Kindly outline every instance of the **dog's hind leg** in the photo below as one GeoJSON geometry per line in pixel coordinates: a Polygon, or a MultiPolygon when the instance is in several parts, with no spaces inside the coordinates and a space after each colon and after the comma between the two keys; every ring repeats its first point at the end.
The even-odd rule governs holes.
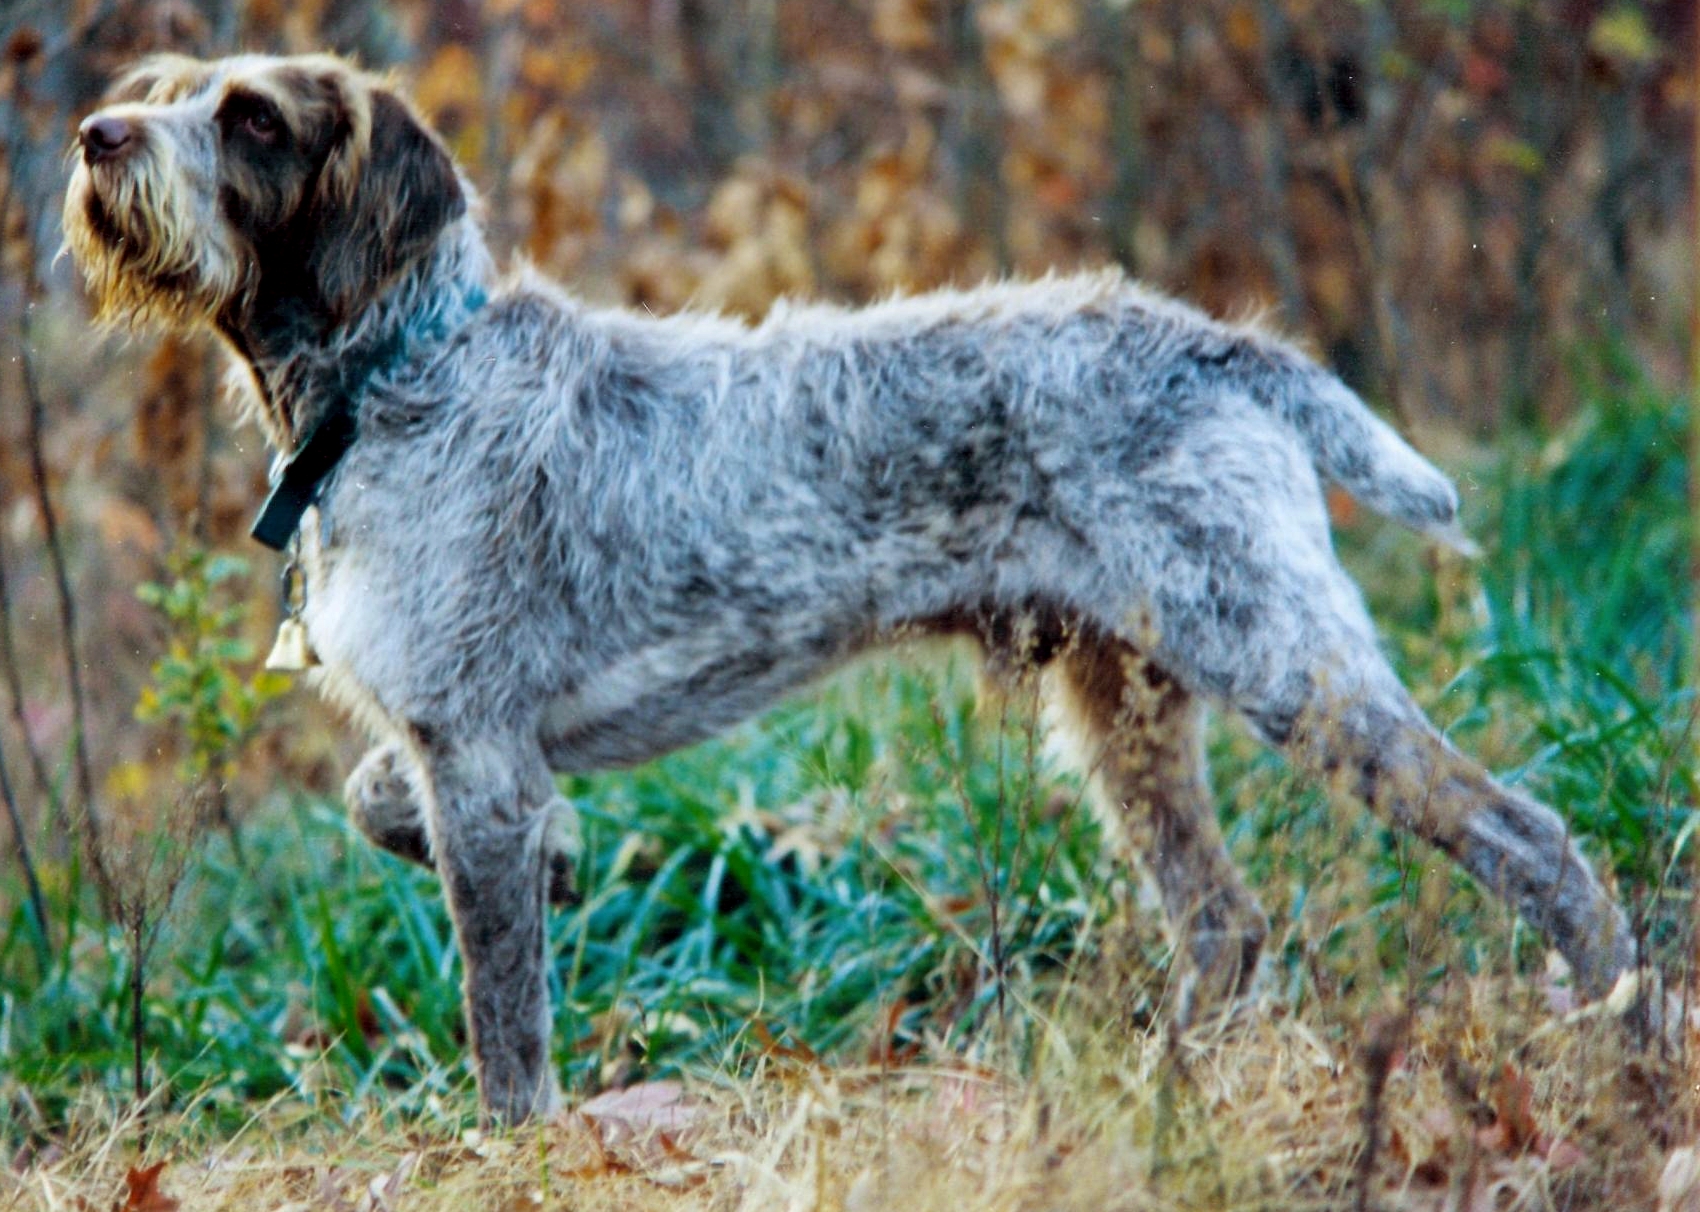
{"type": "Polygon", "coordinates": [[[560,1097],[550,1058],[551,1019],[546,978],[545,896],[548,880],[547,841],[559,800],[550,773],[534,740],[522,742],[510,736],[444,737],[420,729],[416,737],[432,843],[464,965],[466,1015],[482,1103],[487,1112],[510,1123],[553,1112],[560,1097]]]}
{"type": "MultiPolygon", "coordinates": [[[[408,861],[435,869],[412,761],[398,744],[384,744],[368,752],[345,783],[344,794],[352,821],[373,844],[408,861]]],[[[565,907],[578,902],[575,870],[578,845],[574,826],[575,816],[562,800],[551,809],[551,827],[545,840],[549,904],[565,907]]]]}
{"type": "Polygon", "coordinates": [[[1295,528],[1283,536],[1287,563],[1274,563],[1254,538],[1222,546],[1226,553],[1171,579],[1168,597],[1159,592],[1153,651],[1166,670],[1189,687],[1203,688],[1242,712],[1267,739],[1282,746],[1299,765],[1362,799],[1390,823],[1436,845],[1538,929],[1570,961],[1581,987],[1593,996],[1606,992],[1634,962],[1634,945],[1625,918],[1589,867],[1561,817],[1532,798],[1502,786],[1442,738],[1410,697],[1379,650],[1355,589],[1321,543],[1295,528]],[[1188,586],[1186,597],[1171,587],[1188,586]]]}
{"type": "Polygon", "coordinates": [[[1634,944],[1624,917],[1582,857],[1561,817],[1529,797],[1504,788],[1444,741],[1414,703],[1381,653],[1361,596],[1334,556],[1323,497],[1309,458],[1284,429],[1228,400],[1218,421],[1187,430],[1167,458],[1130,487],[1083,496],[1069,516],[1104,561],[1090,584],[1135,589],[1120,600],[1096,605],[1096,620],[1148,654],[1185,688],[1236,709],[1305,768],[1336,779],[1390,822],[1438,846],[1545,935],[1569,960],[1582,987],[1594,995],[1605,991],[1633,964],[1634,944]]]}
{"type": "Polygon", "coordinates": [[[1438,846],[1540,931],[1571,964],[1580,987],[1591,996],[1603,995],[1636,962],[1634,941],[1624,915],[1595,875],[1562,818],[1532,797],[1505,787],[1439,735],[1374,651],[1357,655],[1359,668],[1373,658],[1381,672],[1356,686],[1331,687],[1325,679],[1315,683],[1310,699],[1282,730],[1288,753],[1300,764],[1368,803],[1382,818],[1438,846]]]}
{"type": "Polygon", "coordinates": [[[1129,644],[1091,632],[1076,636],[1061,658],[1055,675],[1066,728],[1076,733],[1080,758],[1110,822],[1153,874],[1176,942],[1177,968],[1173,1007],[1174,1020],[1185,1026],[1246,992],[1268,932],[1268,920],[1227,853],[1208,786],[1203,745],[1204,705],[1129,644]]]}

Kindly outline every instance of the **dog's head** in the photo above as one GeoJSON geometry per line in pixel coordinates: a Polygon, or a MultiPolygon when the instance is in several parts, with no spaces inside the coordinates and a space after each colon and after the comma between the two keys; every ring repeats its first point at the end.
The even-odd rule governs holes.
{"type": "Polygon", "coordinates": [[[119,323],[159,322],[174,328],[207,323],[231,333],[243,331],[257,306],[314,316],[327,329],[346,321],[466,209],[466,199],[448,153],[398,94],[376,78],[328,55],[281,58],[244,56],[208,62],[167,55],[145,60],[117,82],[103,108],[83,121],[63,215],[67,246],[84,275],[101,320],[119,323]]]}

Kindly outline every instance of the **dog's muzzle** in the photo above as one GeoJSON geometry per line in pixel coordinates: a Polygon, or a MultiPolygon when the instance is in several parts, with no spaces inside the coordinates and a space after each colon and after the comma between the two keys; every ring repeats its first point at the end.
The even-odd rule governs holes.
{"type": "Polygon", "coordinates": [[[84,121],[79,128],[79,136],[84,162],[89,165],[118,159],[136,146],[139,141],[139,131],[132,122],[114,115],[97,113],[84,121]]]}

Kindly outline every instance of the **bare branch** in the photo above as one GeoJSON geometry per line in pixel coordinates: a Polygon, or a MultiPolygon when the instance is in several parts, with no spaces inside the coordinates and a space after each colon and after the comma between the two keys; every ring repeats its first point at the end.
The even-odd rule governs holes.
{"type": "Polygon", "coordinates": [[[73,764],[78,790],[78,805],[74,819],[95,880],[103,911],[111,912],[112,884],[101,843],[104,829],[94,793],[92,769],[87,742],[87,714],[81,663],[77,650],[75,600],[71,588],[56,511],[53,507],[44,452],[45,408],[34,366],[30,320],[33,302],[40,285],[31,280],[28,291],[33,300],[21,312],[18,325],[19,361],[26,399],[28,423],[26,437],[35,499],[40,515],[54,583],[73,725],[73,764]]]}
{"type": "Polygon", "coordinates": [[[35,924],[39,955],[44,967],[49,952],[48,923],[44,897],[30,851],[27,830],[16,801],[4,756],[3,747],[0,747],[0,798],[3,802],[15,837],[17,855],[26,882],[30,904],[35,924]]]}
{"type": "Polygon", "coordinates": [[[18,659],[9,585],[6,577],[4,552],[0,549],[0,675],[6,682],[12,716],[23,743],[33,779],[49,810],[50,816],[56,827],[68,835],[70,827],[58,789],[29,727],[26,711],[21,669],[18,659]]]}

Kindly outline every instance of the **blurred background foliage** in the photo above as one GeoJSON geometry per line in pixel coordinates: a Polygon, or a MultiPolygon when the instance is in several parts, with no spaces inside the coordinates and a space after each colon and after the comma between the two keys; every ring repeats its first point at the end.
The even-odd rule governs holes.
{"type": "MultiPolygon", "coordinates": [[[[1468,521],[1491,551],[1480,583],[1432,583],[1413,542],[1335,502],[1346,549],[1421,696],[1472,748],[1553,796],[1611,852],[1642,909],[1664,897],[1693,791],[1683,665],[1687,538],[1681,383],[1691,285],[1694,4],[1675,0],[8,0],[0,24],[0,781],[37,887],[0,861],[0,1060],[39,1092],[83,1064],[103,1074],[122,1064],[124,973],[77,952],[80,880],[120,887],[125,849],[77,849],[84,817],[120,840],[212,778],[222,832],[199,867],[156,1038],[188,1087],[221,1074],[236,1094],[307,1088],[333,1040],[343,1085],[405,1082],[425,1101],[462,1079],[447,931],[426,878],[362,848],[327,810],[358,743],[322,706],[252,675],[274,622],[271,560],[232,563],[264,486],[268,452],[219,405],[220,354],[198,339],[96,340],[59,242],[58,211],[73,130],[115,70],[146,51],[336,50],[398,74],[481,189],[494,242],[595,300],[668,311],[695,304],[755,317],[785,293],[845,300],[1110,262],[1227,317],[1263,314],[1304,341],[1463,479],[1468,521]],[[268,797],[301,818],[261,829],[242,854],[240,820],[268,797]],[[47,905],[50,929],[31,933],[25,900],[47,905]]],[[[556,927],[562,979],[588,974],[576,1024],[556,1043],[587,1067],[616,1062],[628,1031],[607,1026],[637,1004],[637,1029],[712,1060],[759,1010],[791,1023],[809,1047],[869,1031],[873,1053],[924,1039],[931,1005],[949,1035],[985,1021],[992,989],[976,977],[982,923],[955,924],[987,835],[962,824],[1022,799],[1043,818],[1010,882],[1039,965],[1105,908],[1096,836],[1058,793],[969,754],[960,678],[935,691],[883,672],[726,742],[623,780],[578,780],[593,848],[589,903],[556,927]],[[898,732],[849,722],[870,709],[898,732]]],[[[1398,867],[1364,857],[1361,878],[1318,882],[1307,833],[1339,846],[1326,815],[1239,736],[1215,740],[1231,841],[1258,869],[1294,979],[1323,981],[1341,923],[1406,895],[1398,867]]]]}

